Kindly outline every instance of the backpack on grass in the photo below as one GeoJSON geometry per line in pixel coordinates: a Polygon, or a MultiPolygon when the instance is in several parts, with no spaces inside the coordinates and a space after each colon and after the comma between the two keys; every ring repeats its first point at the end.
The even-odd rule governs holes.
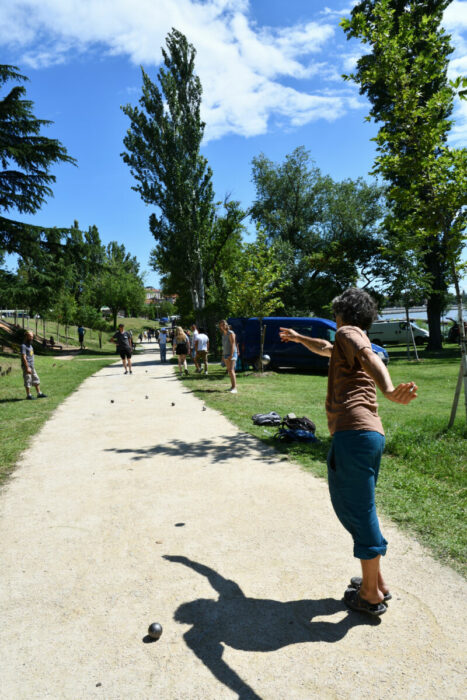
{"type": "Polygon", "coordinates": [[[264,414],[256,414],[252,416],[252,420],[255,425],[266,426],[279,426],[281,423],[281,417],[277,412],[271,411],[270,413],[264,414]]]}
{"type": "Polygon", "coordinates": [[[292,413],[285,416],[277,432],[274,436],[275,438],[284,442],[317,442],[318,440],[315,435],[316,427],[313,421],[306,417],[298,418],[292,413]]]}

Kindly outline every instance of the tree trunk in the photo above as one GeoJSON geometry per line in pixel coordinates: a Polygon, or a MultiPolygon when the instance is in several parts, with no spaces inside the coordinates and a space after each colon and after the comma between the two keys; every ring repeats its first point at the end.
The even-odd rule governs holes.
{"type": "Polygon", "coordinates": [[[464,324],[462,298],[460,291],[458,275],[455,269],[453,271],[458,309],[458,315],[459,331],[460,335],[459,339],[461,351],[461,364],[458,381],[455,394],[450,420],[448,427],[451,428],[454,422],[459,396],[463,382],[464,390],[464,395],[466,415],[467,420],[467,338],[464,324]]]}
{"type": "Polygon", "coordinates": [[[204,309],[206,303],[205,294],[205,288],[204,275],[200,253],[198,252],[197,270],[191,283],[191,294],[195,316],[199,311],[204,309]]]}
{"type": "Polygon", "coordinates": [[[115,332],[117,329],[117,320],[118,310],[114,311],[112,309],[113,324],[113,328],[115,332]]]}
{"type": "Polygon", "coordinates": [[[445,294],[447,290],[447,285],[446,281],[448,273],[450,273],[446,265],[446,252],[440,243],[434,245],[432,249],[427,252],[424,257],[425,267],[431,278],[431,288],[432,290],[427,299],[427,314],[430,337],[427,346],[427,350],[442,350],[441,318],[444,307],[445,294]]]}
{"type": "Polygon", "coordinates": [[[441,316],[443,309],[443,304],[441,294],[438,292],[434,292],[428,297],[427,304],[427,313],[429,332],[429,340],[427,346],[427,350],[442,350],[441,316]]]}

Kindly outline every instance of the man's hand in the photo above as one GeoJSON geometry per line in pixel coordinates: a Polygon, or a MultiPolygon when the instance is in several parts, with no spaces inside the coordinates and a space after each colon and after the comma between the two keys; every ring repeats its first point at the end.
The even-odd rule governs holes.
{"type": "Polygon", "coordinates": [[[279,334],[282,342],[293,342],[298,343],[301,341],[301,337],[299,333],[294,330],[290,328],[282,328],[282,326],[279,330],[279,334]]]}
{"type": "Polygon", "coordinates": [[[30,367],[28,365],[27,372],[28,374],[32,374],[32,371],[30,367]]]}
{"type": "Polygon", "coordinates": [[[406,405],[410,403],[413,399],[417,398],[417,392],[418,386],[413,382],[399,384],[396,388],[391,391],[383,392],[385,397],[390,400],[396,403],[406,405]]]}

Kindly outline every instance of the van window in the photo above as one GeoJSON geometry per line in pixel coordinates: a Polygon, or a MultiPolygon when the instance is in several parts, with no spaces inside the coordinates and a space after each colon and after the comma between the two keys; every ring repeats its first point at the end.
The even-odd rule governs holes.
{"type": "Polygon", "coordinates": [[[297,326],[292,326],[293,330],[302,335],[310,337],[319,337],[314,333],[314,329],[310,326],[311,327],[297,326]]]}
{"type": "Polygon", "coordinates": [[[323,339],[333,342],[335,341],[335,335],[336,331],[327,327],[323,325],[315,325],[307,327],[305,326],[293,327],[293,329],[300,334],[305,336],[323,339]]]}

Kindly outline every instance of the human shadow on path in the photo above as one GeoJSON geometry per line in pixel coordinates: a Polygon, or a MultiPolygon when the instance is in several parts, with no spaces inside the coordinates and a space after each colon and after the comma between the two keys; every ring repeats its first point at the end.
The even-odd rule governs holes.
{"type": "Polygon", "coordinates": [[[226,579],[209,567],[182,556],[163,555],[163,558],[171,562],[183,564],[199,574],[206,577],[212,587],[219,595],[218,599],[199,599],[181,604],[174,613],[174,618],[177,622],[193,625],[184,635],[186,644],[219,681],[238,694],[241,700],[261,700],[259,695],[222,659],[224,645],[246,652],[264,652],[275,651],[288,645],[307,642],[324,642],[333,643],[341,640],[352,627],[359,625],[378,625],[380,620],[366,619],[359,614],[351,613],[337,622],[313,621],[314,617],[329,616],[347,609],[344,602],[331,598],[282,602],[268,599],[256,599],[245,596],[238,584],[234,581],[226,579]]]}
{"type": "Polygon", "coordinates": [[[167,443],[161,443],[150,447],[134,448],[108,448],[104,451],[131,455],[131,460],[138,461],[156,456],[166,455],[184,459],[207,458],[213,462],[221,462],[229,460],[236,456],[262,461],[273,456],[273,449],[262,445],[256,438],[244,433],[236,435],[221,435],[213,439],[206,438],[200,439],[196,442],[174,439],[167,443]]]}

